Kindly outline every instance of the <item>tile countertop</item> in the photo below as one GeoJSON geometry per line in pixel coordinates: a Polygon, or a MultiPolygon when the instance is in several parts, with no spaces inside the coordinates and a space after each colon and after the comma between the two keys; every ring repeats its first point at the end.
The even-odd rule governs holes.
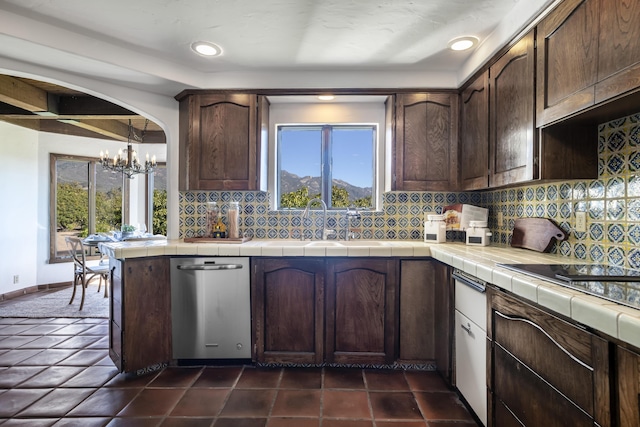
{"type": "Polygon", "coordinates": [[[640,348],[640,310],[625,306],[571,289],[496,266],[496,263],[543,263],[584,262],[574,259],[504,246],[468,246],[462,243],[431,244],[418,241],[374,241],[356,240],[347,242],[337,241],[253,240],[239,244],[197,243],[186,243],[181,240],[151,240],[100,244],[103,251],[108,256],[120,259],[168,255],[217,256],[317,256],[340,257],[348,256],[361,257],[431,257],[495,285],[585,325],[640,348]]]}

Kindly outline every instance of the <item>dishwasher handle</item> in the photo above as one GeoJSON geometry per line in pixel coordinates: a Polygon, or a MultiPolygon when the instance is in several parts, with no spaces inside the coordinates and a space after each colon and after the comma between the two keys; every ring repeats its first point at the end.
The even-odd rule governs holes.
{"type": "Polygon", "coordinates": [[[481,293],[485,293],[486,289],[485,283],[479,279],[472,278],[467,276],[456,270],[452,275],[454,279],[468,286],[481,293]]]}
{"type": "Polygon", "coordinates": [[[179,264],[176,269],[183,270],[227,270],[242,269],[244,265],[240,264],[179,264]]]}

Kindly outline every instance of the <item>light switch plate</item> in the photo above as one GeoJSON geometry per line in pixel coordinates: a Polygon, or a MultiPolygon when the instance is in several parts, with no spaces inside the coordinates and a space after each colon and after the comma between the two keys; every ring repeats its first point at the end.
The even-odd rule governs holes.
{"type": "Polygon", "coordinates": [[[582,211],[579,211],[575,213],[576,218],[575,229],[576,232],[586,232],[586,212],[582,211]]]}

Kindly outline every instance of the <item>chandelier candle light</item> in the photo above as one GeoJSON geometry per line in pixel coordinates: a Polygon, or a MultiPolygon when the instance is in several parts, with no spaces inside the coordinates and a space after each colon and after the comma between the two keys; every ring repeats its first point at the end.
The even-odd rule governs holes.
{"type": "Polygon", "coordinates": [[[140,136],[136,135],[130,120],[129,121],[129,132],[127,140],[127,148],[125,154],[120,148],[117,153],[111,160],[108,151],[100,151],[100,164],[105,168],[116,172],[120,172],[127,177],[131,179],[137,174],[147,174],[152,173],[157,165],[156,157],[154,154],[150,160],[147,152],[144,164],[140,163],[136,151],[132,149],[131,141],[132,137],[138,142],[142,144],[149,120],[145,120],[145,127],[140,136]]]}

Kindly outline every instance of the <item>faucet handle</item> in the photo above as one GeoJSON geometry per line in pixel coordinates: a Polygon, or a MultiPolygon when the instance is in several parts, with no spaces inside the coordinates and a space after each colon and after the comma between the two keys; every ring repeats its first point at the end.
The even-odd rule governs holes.
{"type": "Polygon", "coordinates": [[[333,237],[337,237],[337,233],[336,230],[332,229],[324,229],[323,232],[322,236],[322,240],[327,240],[329,236],[333,237]]]}
{"type": "Polygon", "coordinates": [[[361,215],[359,211],[355,207],[352,211],[350,207],[347,207],[346,214],[347,217],[350,218],[360,219],[361,217],[361,215]]]}

